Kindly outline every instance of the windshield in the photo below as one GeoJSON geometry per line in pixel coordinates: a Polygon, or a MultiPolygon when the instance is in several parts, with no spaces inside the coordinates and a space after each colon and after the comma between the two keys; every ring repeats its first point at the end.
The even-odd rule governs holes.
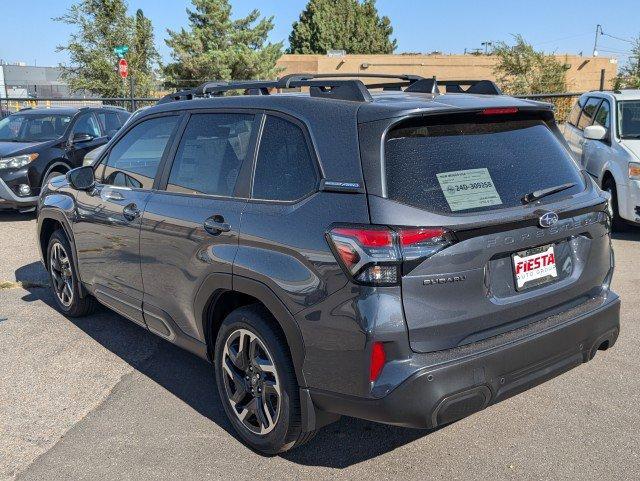
{"type": "Polygon", "coordinates": [[[0,120],[0,141],[19,142],[39,142],[57,139],[63,135],[71,119],[71,115],[51,114],[46,114],[14,114],[0,120]]]}
{"type": "Polygon", "coordinates": [[[525,205],[525,196],[539,190],[552,188],[565,184],[571,185],[557,193],[546,195],[543,201],[547,202],[579,193],[586,188],[582,175],[566,149],[542,120],[537,120],[462,118],[453,116],[447,119],[418,120],[400,125],[388,134],[385,146],[385,166],[388,198],[436,213],[443,214],[475,212],[525,205]]]}
{"type": "Polygon", "coordinates": [[[621,138],[637,139],[640,138],[640,101],[618,101],[618,129],[621,138]]]}

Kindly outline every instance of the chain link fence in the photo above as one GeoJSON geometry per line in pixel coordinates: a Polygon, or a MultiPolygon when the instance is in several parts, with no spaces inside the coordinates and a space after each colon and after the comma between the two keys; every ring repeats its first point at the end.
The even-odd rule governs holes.
{"type": "MultiPolygon", "coordinates": [[[[75,108],[108,105],[121,107],[131,112],[143,107],[155,104],[160,98],[0,98],[0,118],[25,108],[39,108],[70,107],[75,108]]],[[[582,92],[570,92],[568,93],[557,93],[521,95],[515,97],[553,103],[555,107],[557,121],[561,123],[565,122],[573,105],[582,92]]]]}

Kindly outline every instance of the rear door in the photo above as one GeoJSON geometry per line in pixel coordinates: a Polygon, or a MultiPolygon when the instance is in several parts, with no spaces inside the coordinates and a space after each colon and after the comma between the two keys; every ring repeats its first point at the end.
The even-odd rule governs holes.
{"type": "Polygon", "coordinates": [[[231,289],[232,266],[238,247],[238,238],[242,210],[247,202],[249,181],[257,134],[256,115],[249,111],[200,111],[189,114],[174,148],[173,161],[167,163],[159,190],[151,195],[142,219],[141,244],[145,318],[150,329],[169,338],[174,325],[189,336],[202,340],[204,333],[200,332],[200,313],[194,312],[195,298],[201,285],[209,279],[215,288],[231,289]]]}
{"type": "Polygon", "coordinates": [[[387,134],[384,144],[384,196],[369,196],[373,224],[446,228],[451,244],[430,257],[412,258],[412,250],[404,250],[402,286],[403,304],[412,347],[418,351],[434,351],[452,348],[505,332],[573,307],[598,294],[611,265],[605,215],[599,212],[604,204],[593,184],[576,167],[553,125],[531,114],[485,116],[473,113],[410,120],[399,124],[387,134]],[[564,184],[566,189],[536,201],[526,201],[527,194],[564,184]]]}
{"type": "Polygon", "coordinates": [[[580,158],[576,155],[579,138],[579,131],[577,128],[578,122],[587,97],[581,96],[572,108],[566,122],[562,127],[562,131],[565,138],[571,149],[571,151],[576,159],[576,161],[580,161],[580,158]]]}

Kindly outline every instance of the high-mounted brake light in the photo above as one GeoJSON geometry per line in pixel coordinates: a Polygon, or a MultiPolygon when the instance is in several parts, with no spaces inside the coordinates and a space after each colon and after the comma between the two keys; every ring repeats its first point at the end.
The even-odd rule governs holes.
{"type": "Polygon", "coordinates": [[[505,108],[488,108],[481,111],[481,115],[499,115],[514,114],[518,112],[518,108],[514,107],[507,107],[505,108]]]}
{"type": "Polygon", "coordinates": [[[384,344],[381,342],[375,342],[372,347],[370,365],[370,382],[373,382],[377,380],[386,362],[386,354],[384,348],[384,344]]]}
{"type": "Polygon", "coordinates": [[[398,228],[394,229],[383,226],[373,226],[361,227],[350,226],[346,227],[336,227],[327,233],[327,239],[341,265],[356,282],[361,284],[382,286],[395,285],[399,282],[403,261],[417,261],[427,258],[451,244],[451,239],[446,230],[441,228],[398,228]]]}

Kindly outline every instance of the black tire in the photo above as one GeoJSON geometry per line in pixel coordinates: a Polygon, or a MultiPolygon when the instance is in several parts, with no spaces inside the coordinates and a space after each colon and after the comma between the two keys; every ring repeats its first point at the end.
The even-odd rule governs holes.
{"type": "Polygon", "coordinates": [[[232,425],[242,440],[255,451],[267,455],[273,455],[292,449],[311,439],[315,433],[303,433],[301,429],[301,415],[298,385],[293,365],[284,336],[274,325],[275,320],[263,306],[256,304],[239,308],[229,314],[222,323],[216,340],[214,358],[217,388],[225,411],[232,425]],[[278,410],[271,411],[275,404],[275,393],[270,403],[264,400],[268,395],[266,386],[268,382],[279,385],[278,410]],[[260,406],[263,420],[274,422],[271,430],[262,434],[253,431],[258,428],[264,431],[268,428],[251,409],[256,406],[260,406]],[[254,344],[253,334],[261,343],[255,342],[255,351],[261,351],[259,363],[252,363],[249,359],[250,346],[254,344]],[[252,385],[253,376],[264,377],[263,392],[258,394],[260,384],[252,385]],[[261,371],[256,375],[257,365],[267,365],[271,369],[275,368],[275,374],[261,371]],[[232,362],[230,354],[237,359],[244,358],[245,362],[232,362]],[[240,400],[236,403],[231,399],[239,392],[240,400]],[[239,354],[243,351],[240,343],[244,343],[247,356],[239,354]],[[245,387],[239,388],[235,386],[241,383],[245,387]],[[239,344],[237,349],[234,347],[236,340],[239,344]],[[268,408],[270,415],[264,415],[268,408]],[[239,369],[239,364],[247,364],[239,369]],[[244,422],[240,419],[244,412],[244,422]],[[227,368],[222,367],[225,360],[227,368]],[[261,344],[266,350],[262,351],[261,344]]]}
{"type": "Polygon", "coordinates": [[[59,310],[68,317],[82,317],[90,314],[95,310],[96,300],[90,296],[81,297],[80,285],[77,273],[74,266],[72,249],[66,235],[63,230],[57,230],[52,235],[49,241],[47,251],[47,265],[54,299],[59,310]]]}
{"type": "Polygon", "coordinates": [[[611,196],[611,200],[609,205],[609,209],[612,220],[612,231],[619,232],[628,230],[629,225],[619,214],[617,192],[615,181],[613,178],[609,177],[604,181],[603,186],[603,190],[607,191],[611,196]]]}

